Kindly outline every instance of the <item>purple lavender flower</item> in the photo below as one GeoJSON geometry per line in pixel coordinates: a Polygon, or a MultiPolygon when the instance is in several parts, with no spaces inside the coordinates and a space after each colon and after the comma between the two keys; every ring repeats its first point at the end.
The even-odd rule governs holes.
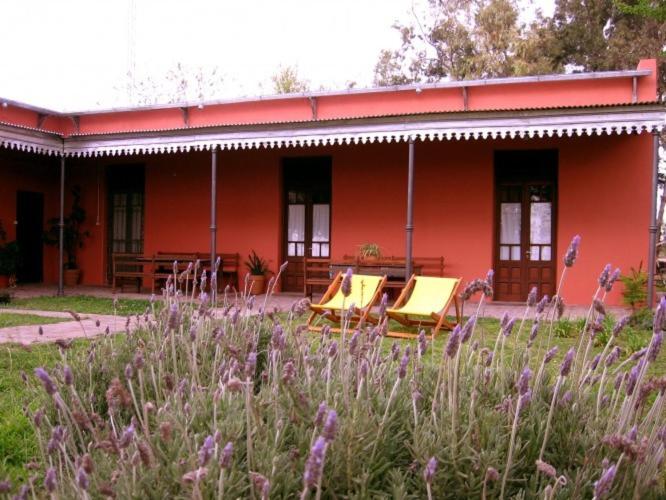
{"type": "Polygon", "coordinates": [[[296,369],[293,361],[290,360],[285,363],[283,367],[282,380],[287,385],[292,383],[296,376],[296,369]]]}
{"type": "Polygon", "coordinates": [[[425,331],[421,329],[419,332],[418,337],[418,352],[420,356],[424,356],[427,350],[427,342],[426,338],[425,331]]]}
{"type": "Polygon", "coordinates": [[[173,302],[169,308],[169,313],[167,323],[169,330],[176,330],[179,325],[179,317],[180,317],[177,303],[173,302]]]}
{"type": "Polygon", "coordinates": [[[620,332],[624,329],[629,322],[630,320],[630,316],[628,315],[617,321],[612,330],[612,335],[613,337],[617,337],[620,332]]]}
{"type": "Polygon", "coordinates": [[[537,288],[533,286],[528,294],[526,303],[528,307],[534,307],[537,303],[537,288]]]}
{"type": "Polygon", "coordinates": [[[527,391],[519,397],[517,410],[519,414],[531,401],[532,399],[532,391],[531,389],[527,389],[527,391]]]}
{"type": "Polygon", "coordinates": [[[609,467],[603,470],[601,475],[599,479],[594,483],[594,495],[596,499],[600,499],[609,493],[616,474],[617,469],[615,463],[609,467]]]}
{"type": "Polygon", "coordinates": [[[632,441],[635,442],[637,441],[638,431],[638,429],[636,425],[634,425],[630,430],[627,435],[627,438],[632,441]]]}
{"type": "Polygon", "coordinates": [[[230,467],[233,453],[233,444],[230,440],[225,446],[222,451],[220,455],[219,461],[221,469],[227,469],[230,467]]]}
{"type": "Polygon", "coordinates": [[[515,324],[516,320],[516,318],[510,318],[506,323],[506,324],[502,329],[502,333],[504,337],[509,337],[511,334],[515,324]]]}
{"type": "Polygon", "coordinates": [[[600,288],[605,289],[608,284],[608,282],[610,278],[611,269],[611,265],[609,262],[603,269],[599,276],[598,281],[600,288]]]}
{"type": "Polygon", "coordinates": [[[351,293],[352,279],[353,272],[351,268],[348,268],[344,276],[341,284],[340,289],[344,297],[349,297],[351,293]]]}
{"type": "Polygon", "coordinates": [[[53,396],[57,391],[57,387],[44,368],[40,367],[34,368],[35,377],[39,378],[42,383],[47,394],[53,396]]]}
{"type": "Polygon", "coordinates": [[[471,315],[462,327],[461,329],[460,342],[463,344],[467,342],[470,338],[472,334],[474,326],[476,322],[476,315],[471,315]]]}
{"type": "Polygon", "coordinates": [[[46,489],[49,493],[53,493],[57,487],[56,476],[56,472],[53,467],[49,467],[46,471],[44,481],[44,485],[46,489]]]}
{"type": "Polygon", "coordinates": [[[611,366],[619,359],[620,353],[620,349],[617,345],[609,354],[606,358],[605,363],[606,367],[610,367],[611,366]]]}
{"type": "Polygon", "coordinates": [[[620,268],[616,268],[611,275],[606,285],[605,290],[608,293],[610,293],[613,287],[614,283],[618,280],[621,275],[621,271],[620,268]]]}
{"type": "Polygon", "coordinates": [[[365,358],[361,360],[359,371],[361,377],[366,377],[369,370],[369,366],[367,361],[365,358]]]}
{"type": "Polygon", "coordinates": [[[539,329],[540,325],[538,321],[534,321],[529,334],[527,346],[531,347],[536,339],[539,329]]]}
{"type": "Polygon", "coordinates": [[[145,365],[144,358],[142,351],[137,351],[137,353],[135,354],[133,362],[136,369],[139,370],[143,369],[144,365],[145,365]]]}
{"type": "Polygon", "coordinates": [[[643,348],[633,353],[630,358],[632,361],[636,361],[642,358],[646,354],[647,350],[647,348],[643,348]]]}
{"type": "Polygon", "coordinates": [[[437,460],[434,456],[429,459],[423,473],[424,478],[427,484],[431,484],[434,476],[437,470],[438,464],[437,460]]]}
{"type": "Polygon", "coordinates": [[[498,473],[497,469],[494,468],[489,466],[486,471],[485,477],[485,481],[487,482],[491,482],[498,481],[500,477],[499,473],[498,473]]]}
{"type": "Polygon", "coordinates": [[[199,450],[198,455],[198,463],[200,467],[204,467],[209,461],[214,451],[215,446],[214,439],[212,435],[208,435],[205,439],[202,445],[199,450]]]}
{"type": "Polygon", "coordinates": [[[593,371],[595,371],[598,366],[599,363],[601,358],[601,354],[599,352],[593,359],[591,363],[590,368],[593,371]]]}
{"type": "Polygon", "coordinates": [[[384,317],[388,304],[388,294],[384,293],[382,296],[379,306],[378,310],[378,314],[380,318],[384,317]]]}
{"type": "Polygon", "coordinates": [[[305,465],[305,469],[303,479],[306,488],[314,488],[318,483],[321,477],[327,444],[325,439],[323,436],[319,436],[312,447],[305,465]]]}
{"type": "Polygon", "coordinates": [[[656,361],[660,350],[663,343],[663,330],[659,330],[654,332],[652,340],[648,349],[647,356],[648,361],[652,362],[656,361]]]}
{"type": "Polygon", "coordinates": [[[355,330],[349,342],[349,350],[350,354],[355,355],[357,351],[360,334],[359,330],[355,330]]]}
{"type": "Polygon", "coordinates": [[[397,360],[400,354],[400,348],[397,342],[394,341],[391,347],[391,357],[393,361],[397,360]]]}
{"type": "Polygon", "coordinates": [[[641,370],[644,360],[640,360],[637,364],[633,366],[629,373],[627,380],[626,387],[626,392],[628,396],[631,396],[633,393],[637,382],[638,376],[641,370]]]}
{"type": "Polygon", "coordinates": [[[653,321],[653,331],[658,331],[664,329],[664,321],[666,318],[666,297],[662,297],[655,311],[653,321]]]}
{"type": "Polygon", "coordinates": [[[56,425],[53,429],[49,441],[47,445],[47,453],[51,454],[58,450],[66,435],[66,431],[62,426],[56,425]]]}
{"type": "Polygon", "coordinates": [[[537,314],[542,314],[549,302],[549,298],[548,295],[543,295],[541,299],[537,304],[536,306],[536,310],[537,314]]]}
{"type": "Polygon", "coordinates": [[[119,438],[118,444],[119,448],[126,448],[132,441],[134,437],[135,429],[132,422],[123,432],[120,439],[119,438]]]}
{"type": "Polygon", "coordinates": [[[257,357],[257,352],[253,351],[248,354],[245,363],[244,370],[246,378],[251,378],[254,374],[256,369],[257,357]]]}
{"type": "Polygon", "coordinates": [[[571,390],[567,390],[561,398],[560,401],[560,405],[565,406],[566,406],[571,402],[573,398],[573,394],[571,390]]]}
{"type": "Polygon", "coordinates": [[[555,356],[559,350],[558,346],[554,346],[554,347],[547,351],[544,357],[544,364],[548,364],[555,356]]]}
{"type": "Polygon", "coordinates": [[[560,376],[565,377],[570,373],[575,355],[575,350],[572,346],[569,350],[565,356],[560,368],[560,376]]]}
{"type": "Polygon", "coordinates": [[[329,442],[333,441],[335,437],[337,429],[337,414],[334,409],[329,410],[323,427],[322,436],[329,442]]]}
{"type": "Polygon", "coordinates": [[[285,346],[285,341],[284,330],[280,324],[275,324],[272,334],[271,339],[271,343],[274,350],[281,351],[285,346]]]}
{"type": "Polygon", "coordinates": [[[10,481],[8,480],[3,480],[1,481],[0,482],[0,494],[4,494],[9,492],[11,489],[12,485],[10,481]]]}
{"type": "Polygon", "coordinates": [[[63,368],[63,376],[65,384],[69,386],[73,385],[74,379],[73,373],[71,369],[67,364],[63,368]]]}
{"type": "Polygon", "coordinates": [[[78,486],[82,489],[82,490],[87,491],[89,487],[89,481],[88,476],[84,469],[82,467],[78,469],[76,478],[78,486]]]}
{"type": "Polygon", "coordinates": [[[529,388],[529,381],[532,375],[532,371],[526,366],[522,371],[517,382],[516,386],[518,391],[521,396],[525,394],[529,388]]]}
{"type": "Polygon", "coordinates": [[[500,321],[500,328],[503,329],[508,323],[510,318],[508,314],[509,313],[505,311],[502,315],[500,321]]]}
{"type": "Polygon", "coordinates": [[[314,426],[317,427],[321,426],[323,424],[328,408],[325,402],[321,402],[316,413],[314,421],[314,426]]]}
{"type": "Polygon", "coordinates": [[[461,334],[461,329],[460,325],[456,325],[450,335],[449,339],[445,348],[445,353],[449,358],[453,358],[456,354],[458,350],[460,344],[461,334]]]}
{"type": "Polygon", "coordinates": [[[328,350],[328,354],[329,358],[334,358],[336,355],[338,351],[338,345],[337,341],[333,341],[329,346],[328,350]]]}
{"type": "Polygon", "coordinates": [[[574,264],[579,252],[579,248],[581,239],[580,235],[575,235],[572,240],[566,253],[564,259],[564,263],[566,267],[572,267],[574,264]]]}
{"type": "Polygon", "coordinates": [[[130,380],[133,376],[134,372],[132,365],[129,363],[127,364],[126,364],[124,372],[126,379],[130,380]]]}
{"type": "Polygon", "coordinates": [[[399,379],[403,379],[406,375],[410,357],[409,354],[409,350],[405,348],[405,351],[401,360],[397,371],[398,377],[399,379]]]}

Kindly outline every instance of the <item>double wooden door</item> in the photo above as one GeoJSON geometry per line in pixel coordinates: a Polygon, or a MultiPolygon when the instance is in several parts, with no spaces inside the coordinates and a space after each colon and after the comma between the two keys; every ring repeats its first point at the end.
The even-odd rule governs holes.
{"type": "Polygon", "coordinates": [[[283,256],[289,263],[282,279],[282,290],[298,292],[303,291],[303,257],[322,258],[330,258],[331,246],[330,230],[331,208],[331,157],[302,157],[283,159],[284,204],[285,208],[283,230],[283,256]]]}
{"type": "Polygon", "coordinates": [[[540,298],[544,294],[552,296],[555,289],[556,261],[557,151],[551,150],[533,151],[503,151],[495,153],[495,197],[496,201],[495,228],[495,299],[503,301],[524,301],[532,287],[536,287],[540,298]]]}

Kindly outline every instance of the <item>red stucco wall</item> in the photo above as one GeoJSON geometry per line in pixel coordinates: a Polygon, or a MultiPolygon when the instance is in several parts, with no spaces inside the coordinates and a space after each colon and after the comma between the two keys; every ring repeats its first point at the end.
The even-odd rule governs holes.
{"type": "MultiPolygon", "coordinates": [[[[469,280],[482,275],[493,265],[493,152],[498,149],[555,148],[559,150],[557,253],[558,273],[562,256],[573,234],[582,235],[581,256],[567,277],[563,294],[567,303],[587,303],[595,290],[598,273],[608,261],[628,273],[630,267],[646,261],[650,199],[651,135],[639,135],[521,140],[418,142],[415,148],[414,254],[421,257],[444,255],[448,273],[469,280]]],[[[404,255],[407,160],[406,143],[357,145],[302,149],[225,151],[218,153],[218,252],[239,252],[243,260],[252,248],[268,261],[275,272],[281,261],[282,214],[281,159],[287,156],[331,155],[333,168],[332,187],[332,257],[337,258],[356,252],[358,244],[376,241],[387,254],[404,255]]],[[[83,202],[88,214],[87,226],[91,234],[79,256],[85,284],[103,284],[105,277],[106,253],[106,192],[103,169],[118,164],[144,164],[146,169],[145,220],[145,251],[209,252],[210,218],[210,151],[183,154],[68,160],[68,192],[73,184],[83,185],[83,202]],[[100,181],[100,226],[96,225],[98,173],[100,181]]],[[[57,161],[20,153],[21,161],[0,160],[0,217],[12,236],[16,189],[45,191],[46,219],[57,214],[57,161]]],[[[56,253],[48,248],[45,254],[45,280],[51,282],[56,280],[56,253]]],[[[608,300],[612,304],[622,302],[617,289],[608,300]]]]}

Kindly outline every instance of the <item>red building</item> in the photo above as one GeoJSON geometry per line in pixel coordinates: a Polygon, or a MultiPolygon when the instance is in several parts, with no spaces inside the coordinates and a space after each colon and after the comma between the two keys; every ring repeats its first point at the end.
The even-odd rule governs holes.
{"type": "MultiPolygon", "coordinates": [[[[58,248],[42,246],[40,236],[47,220],[59,216],[61,173],[64,177],[64,207],[69,209],[72,186],[80,186],[90,235],[79,255],[83,284],[108,284],[112,252],[211,252],[239,252],[242,257],[254,248],[275,270],[283,260],[301,261],[303,253],[337,259],[356,252],[361,243],[376,242],[387,255],[444,256],[446,274],[471,279],[497,269],[496,300],[523,301],[530,287],[537,284],[543,293],[552,294],[567,245],[575,233],[582,236],[581,255],[566,284],[565,296],[571,304],[589,302],[598,273],[608,261],[626,271],[650,260],[649,243],[654,234],[654,211],[657,134],[665,123],[664,107],[657,102],[656,61],[643,59],[636,70],[451,82],[335,92],[317,92],[215,102],[66,114],[0,99],[0,216],[9,238],[23,240],[23,281],[58,282],[58,248]],[[213,172],[217,182],[211,193],[213,172]]],[[[281,287],[300,290],[295,264],[281,287]]],[[[616,289],[608,303],[621,303],[616,289]]]]}

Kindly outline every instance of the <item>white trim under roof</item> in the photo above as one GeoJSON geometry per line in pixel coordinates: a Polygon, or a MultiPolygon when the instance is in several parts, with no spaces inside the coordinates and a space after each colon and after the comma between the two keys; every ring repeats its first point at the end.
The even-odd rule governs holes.
{"type": "Polygon", "coordinates": [[[419,140],[444,140],[589,136],[662,131],[666,123],[666,113],[662,107],[655,105],[518,112],[458,113],[373,119],[356,119],[343,121],[294,123],[269,126],[263,125],[239,127],[235,126],[177,130],[173,131],[77,136],[64,139],[33,130],[0,125],[0,146],[41,153],[80,157],[169,153],[206,150],[216,147],[224,150],[237,149],[278,148],[390,142],[404,142],[411,138],[419,140]]]}

